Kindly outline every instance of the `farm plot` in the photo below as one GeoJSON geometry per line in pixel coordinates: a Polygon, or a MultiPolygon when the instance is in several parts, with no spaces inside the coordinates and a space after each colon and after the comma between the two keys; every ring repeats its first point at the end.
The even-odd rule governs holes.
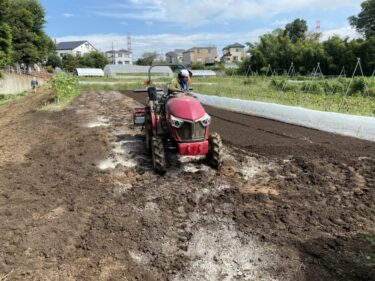
{"type": "Polygon", "coordinates": [[[163,178],[153,173],[149,156],[144,153],[142,132],[131,126],[131,109],[140,105],[142,98],[129,92],[103,91],[83,91],[71,105],[58,112],[40,111],[41,106],[51,98],[48,92],[29,96],[1,107],[0,132],[0,224],[0,279],[11,280],[241,280],[371,280],[375,273],[372,264],[374,249],[371,239],[374,234],[375,215],[373,205],[375,194],[375,144],[330,135],[287,125],[281,129],[277,122],[251,119],[240,115],[208,109],[214,117],[215,130],[220,130],[226,142],[226,156],[222,170],[216,171],[200,163],[179,163],[174,159],[167,175],[163,178]],[[255,139],[248,138],[247,131],[255,132],[255,139]],[[348,144],[354,151],[345,151],[348,144]]]}

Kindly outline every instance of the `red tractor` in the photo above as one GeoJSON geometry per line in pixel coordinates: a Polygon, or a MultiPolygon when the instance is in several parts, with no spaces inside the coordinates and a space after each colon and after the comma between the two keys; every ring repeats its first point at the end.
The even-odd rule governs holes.
{"type": "MultiPolygon", "coordinates": [[[[150,67],[148,75],[149,76],[147,92],[148,94],[148,106],[144,108],[138,108],[134,110],[134,125],[143,127],[145,132],[146,146],[147,151],[152,154],[154,170],[160,174],[164,174],[167,169],[167,162],[166,151],[177,151],[178,155],[183,156],[202,156],[206,158],[207,163],[216,169],[220,167],[222,159],[222,141],[218,133],[214,133],[210,134],[209,129],[211,122],[211,118],[196,97],[191,94],[190,90],[186,91],[171,91],[167,89],[160,91],[152,84],[151,75],[152,68],[156,67],[156,65],[150,67]]],[[[186,69],[183,65],[177,65],[181,68],[186,69]]]]}

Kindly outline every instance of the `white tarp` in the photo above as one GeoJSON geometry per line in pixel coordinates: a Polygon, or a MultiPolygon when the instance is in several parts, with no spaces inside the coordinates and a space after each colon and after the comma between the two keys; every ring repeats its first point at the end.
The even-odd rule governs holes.
{"type": "Polygon", "coordinates": [[[104,77],[104,71],[102,69],[92,68],[77,68],[76,71],[77,76],[84,77],[104,77]]]}
{"type": "Polygon", "coordinates": [[[297,107],[261,102],[243,100],[214,96],[208,96],[194,93],[202,103],[212,106],[229,110],[248,114],[274,120],[296,125],[306,127],[337,134],[354,137],[375,142],[375,118],[373,117],[356,116],[352,115],[328,112],[324,112],[297,107]]]}
{"type": "Polygon", "coordinates": [[[193,77],[201,77],[216,76],[216,72],[215,72],[211,70],[191,70],[191,71],[193,75],[193,77]]]}

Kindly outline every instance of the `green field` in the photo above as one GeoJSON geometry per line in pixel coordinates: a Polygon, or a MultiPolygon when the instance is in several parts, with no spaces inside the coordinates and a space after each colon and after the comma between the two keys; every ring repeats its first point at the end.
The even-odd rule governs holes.
{"type": "MultiPolygon", "coordinates": [[[[350,78],[341,78],[329,79],[298,77],[288,79],[284,77],[263,77],[259,76],[245,77],[227,77],[193,78],[193,91],[201,94],[212,95],[249,100],[282,104],[284,105],[297,106],[317,110],[368,116],[375,116],[375,78],[355,78],[348,92],[347,90],[350,82],[350,78]]],[[[81,85],[81,89],[93,89],[124,90],[145,88],[142,79],[134,79],[133,82],[140,82],[137,84],[120,84],[126,80],[122,80],[107,78],[101,78],[96,81],[119,81],[118,85],[81,85]]],[[[164,82],[169,81],[169,79],[162,79],[157,82],[164,82]]],[[[95,81],[95,77],[91,79],[83,79],[86,81],[95,81]]]]}

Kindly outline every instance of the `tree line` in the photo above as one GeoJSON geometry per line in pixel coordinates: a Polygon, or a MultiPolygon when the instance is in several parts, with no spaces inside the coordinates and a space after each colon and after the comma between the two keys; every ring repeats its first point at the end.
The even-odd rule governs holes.
{"type": "Polygon", "coordinates": [[[44,65],[52,72],[54,67],[59,67],[71,72],[78,67],[94,67],[103,68],[108,62],[106,56],[98,52],[94,52],[78,57],[70,55],[66,55],[62,58],[56,54],[56,46],[52,39],[45,33],[44,29],[46,21],[45,18],[45,10],[38,0],[0,0],[0,68],[9,65],[19,64],[28,67],[38,63],[44,65]]]}
{"type": "Polygon", "coordinates": [[[44,31],[45,19],[45,12],[43,8],[37,0],[0,0],[0,66],[19,63],[28,66],[44,61],[50,53],[55,52],[55,43],[48,37],[44,31]]]}
{"type": "Polygon", "coordinates": [[[336,75],[345,73],[351,75],[353,72],[357,63],[357,58],[360,58],[364,74],[368,76],[373,75],[375,68],[375,0],[367,0],[362,3],[362,11],[356,16],[349,17],[350,24],[364,37],[356,39],[342,38],[338,36],[333,36],[323,42],[321,39],[321,34],[316,32],[308,32],[308,27],[306,21],[302,19],[297,19],[286,25],[284,29],[277,29],[270,33],[261,36],[258,43],[246,43],[249,47],[250,58],[244,61],[240,66],[239,73],[245,73],[251,70],[266,73],[270,66],[278,74],[282,74],[287,72],[293,62],[296,72],[302,75],[307,75],[312,73],[319,62],[323,74],[336,75]]]}

